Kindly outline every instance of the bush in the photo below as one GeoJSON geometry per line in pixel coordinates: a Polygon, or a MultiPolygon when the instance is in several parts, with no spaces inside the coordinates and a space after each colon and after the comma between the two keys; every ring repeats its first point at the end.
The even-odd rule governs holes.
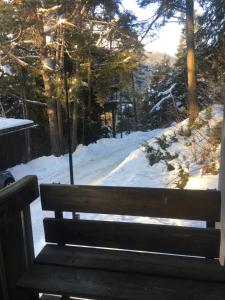
{"type": "Polygon", "coordinates": [[[156,143],[164,150],[170,146],[172,144],[168,141],[167,140],[167,139],[165,135],[160,136],[162,137],[154,138],[156,139],[156,143]]]}
{"type": "Polygon", "coordinates": [[[167,162],[174,159],[178,157],[178,155],[177,153],[173,154],[167,151],[161,151],[160,149],[156,149],[148,144],[149,143],[147,143],[143,145],[144,149],[145,153],[146,151],[146,156],[149,162],[150,166],[152,166],[157,163],[163,160],[167,162]]]}
{"type": "Polygon", "coordinates": [[[189,179],[189,172],[187,170],[183,169],[181,165],[180,164],[179,169],[178,175],[179,179],[176,183],[176,188],[183,189],[184,189],[189,179]]]}

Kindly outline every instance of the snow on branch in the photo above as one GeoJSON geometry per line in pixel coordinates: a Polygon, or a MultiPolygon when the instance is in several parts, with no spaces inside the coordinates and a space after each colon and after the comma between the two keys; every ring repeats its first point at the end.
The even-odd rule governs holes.
{"type": "Polygon", "coordinates": [[[75,27],[77,26],[63,18],[61,18],[53,25],[49,25],[49,24],[44,26],[44,33],[47,34],[48,34],[55,31],[59,27],[62,25],[73,27],[75,27]]]}
{"type": "Polygon", "coordinates": [[[164,96],[172,93],[172,92],[176,85],[176,83],[175,83],[173,84],[172,84],[170,88],[163,92],[161,92],[157,95],[160,97],[160,96],[164,96]]]}
{"type": "Polygon", "coordinates": [[[163,92],[161,92],[157,95],[160,97],[161,96],[166,96],[164,97],[158,102],[154,105],[150,112],[151,113],[155,111],[156,111],[160,110],[162,103],[163,103],[168,100],[171,99],[169,100],[174,100],[172,93],[172,92],[174,89],[176,85],[176,83],[172,84],[170,88],[167,90],[163,92]]]}

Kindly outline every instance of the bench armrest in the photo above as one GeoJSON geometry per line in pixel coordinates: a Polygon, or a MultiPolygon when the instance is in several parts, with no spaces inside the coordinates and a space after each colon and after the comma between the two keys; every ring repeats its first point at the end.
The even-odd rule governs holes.
{"type": "Polygon", "coordinates": [[[14,183],[1,191],[0,192],[0,220],[2,221],[6,220],[16,214],[22,210],[36,199],[39,195],[38,183],[37,178],[36,176],[27,176],[14,183]]]}
{"type": "Polygon", "coordinates": [[[30,210],[29,206],[39,195],[37,176],[27,176],[6,188],[0,191],[0,299],[8,300],[15,299],[20,299],[27,300],[31,299],[27,293],[20,293],[16,287],[16,283],[26,270],[32,263],[34,259],[34,250],[32,230],[30,210]]]}

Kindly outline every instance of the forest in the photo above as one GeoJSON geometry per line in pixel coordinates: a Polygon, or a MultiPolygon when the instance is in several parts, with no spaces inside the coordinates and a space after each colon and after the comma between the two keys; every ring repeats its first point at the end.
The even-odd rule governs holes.
{"type": "Polygon", "coordinates": [[[26,141],[30,146],[29,159],[50,154],[58,156],[68,152],[68,137],[71,141],[72,152],[80,144],[87,145],[105,137],[113,137],[136,131],[144,131],[167,127],[188,117],[191,126],[197,122],[199,111],[214,103],[221,103],[223,95],[225,57],[225,0],[219,0],[137,0],[138,5],[143,8],[150,7],[152,12],[148,19],[140,22],[135,15],[124,7],[122,1],[114,0],[51,0],[47,1],[37,0],[0,0],[0,116],[29,119],[39,126],[26,135],[26,141]],[[184,26],[175,58],[163,55],[156,59],[153,53],[149,53],[144,49],[143,38],[153,39],[168,22],[177,22],[184,26]]]}

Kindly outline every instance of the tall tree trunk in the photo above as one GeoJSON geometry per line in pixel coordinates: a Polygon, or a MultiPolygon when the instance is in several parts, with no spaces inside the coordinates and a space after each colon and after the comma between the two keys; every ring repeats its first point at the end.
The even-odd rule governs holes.
{"type": "Polygon", "coordinates": [[[75,151],[78,143],[77,136],[77,128],[78,122],[77,117],[78,113],[77,115],[78,107],[77,100],[75,99],[74,101],[72,115],[72,150],[75,151]]]}
{"type": "Polygon", "coordinates": [[[48,58],[48,56],[46,48],[46,35],[44,32],[44,25],[42,16],[38,16],[38,19],[39,23],[38,23],[40,47],[40,54],[41,70],[41,74],[43,81],[44,85],[45,93],[47,97],[47,112],[49,125],[50,139],[51,149],[51,153],[55,155],[56,156],[60,156],[61,154],[59,131],[57,112],[57,106],[52,99],[52,88],[50,82],[49,76],[45,69],[43,61],[48,58]]]}
{"type": "Polygon", "coordinates": [[[85,136],[85,116],[86,118],[85,111],[86,111],[85,107],[85,103],[82,103],[82,133],[81,142],[84,146],[85,136]]]}
{"type": "Polygon", "coordinates": [[[187,53],[187,72],[188,94],[188,112],[190,120],[191,121],[195,120],[198,115],[197,94],[196,73],[196,65],[195,52],[194,31],[194,1],[192,0],[186,0],[186,31],[187,53]]]}
{"type": "Polygon", "coordinates": [[[112,109],[112,123],[113,137],[114,139],[116,136],[116,109],[114,106],[112,109]]]}
{"type": "Polygon", "coordinates": [[[52,154],[56,156],[60,156],[61,155],[59,137],[58,127],[57,108],[57,103],[55,100],[51,100],[47,102],[47,112],[49,125],[50,135],[51,150],[52,154]]]}
{"type": "Polygon", "coordinates": [[[89,52],[88,63],[88,115],[90,119],[91,117],[91,113],[92,105],[91,101],[92,103],[91,87],[91,78],[92,74],[91,71],[92,73],[91,66],[91,59],[90,54],[89,52]]]}
{"type": "Polygon", "coordinates": [[[57,118],[58,128],[59,140],[60,150],[60,154],[64,153],[63,152],[63,132],[62,115],[62,107],[60,99],[57,99],[57,118]]]}
{"type": "Polygon", "coordinates": [[[132,94],[133,103],[134,115],[134,119],[135,131],[137,131],[138,118],[137,117],[137,108],[135,94],[135,82],[134,73],[132,73],[132,88],[133,96],[132,94]]]}
{"type": "Polygon", "coordinates": [[[41,71],[45,89],[45,93],[48,98],[47,103],[47,112],[49,125],[50,139],[51,149],[51,153],[56,156],[60,156],[61,154],[60,140],[59,133],[58,121],[57,112],[57,105],[55,100],[51,100],[52,93],[51,92],[51,86],[50,84],[48,75],[44,69],[43,67],[41,71]]]}
{"type": "MultiPolygon", "coordinates": [[[[23,118],[25,119],[29,119],[28,109],[27,104],[25,100],[27,98],[26,91],[26,75],[25,77],[22,73],[21,75],[21,94],[22,100],[23,118]]],[[[26,156],[25,161],[27,162],[31,160],[31,145],[30,130],[28,129],[27,131],[26,129],[24,135],[25,133],[26,152],[26,156]]]]}

